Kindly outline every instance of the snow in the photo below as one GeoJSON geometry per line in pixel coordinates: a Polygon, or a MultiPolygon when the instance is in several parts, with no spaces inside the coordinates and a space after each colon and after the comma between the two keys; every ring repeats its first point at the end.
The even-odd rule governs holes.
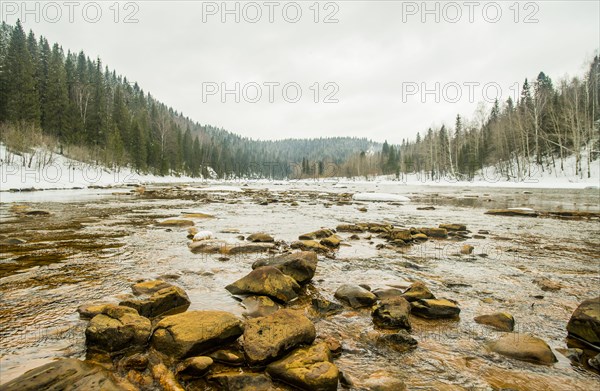
{"type": "Polygon", "coordinates": [[[400,195],[388,193],[357,193],[353,195],[353,200],[358,201],[363,201],[386,202],[407,202],[411,200],[407,197],[400,195]]]}

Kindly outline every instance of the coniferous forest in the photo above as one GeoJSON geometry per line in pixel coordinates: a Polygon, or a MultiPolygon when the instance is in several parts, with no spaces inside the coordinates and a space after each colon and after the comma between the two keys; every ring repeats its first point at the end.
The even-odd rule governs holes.
{"type": "Polygon", "coordinates": [[[108,68],[99,58],[91,59],[83,52],[65,52],[58,43],[51,44],[43,37],[36,37],[32,31],[26,33],[18,21],[14,27],[3,23],[0,28],[0,111],[1,141],[14,150],[23,150],[43,144],[56,152],[78,160],[115,168],[128,166],[140,172],[162,175],[187,175],[195,177],[295,178],[306,177],[394,175],[398,178],[410,173],[419,173],[432,181],[442,178],[471,179],[482,169],[492,166],[508,180],[527,176],[534,170],[562,170],[566,157],[575,156],[577,175],[589,177],[591,163],[599,155],[600,93],[600,60],[596,55],[584,76],[556,82],[541,71],[535,80],[524,80],[520,99],[496,102],[490,110],[482,106],[471,120],[457,115],[455,124],[417,133],[414,140],[403,140],[400,145],[380,144],[364,138],[341,137],[300,140],[261,141],[242,137],[226,130],[198,123],[160,102],[136,83],[108,68]]]}

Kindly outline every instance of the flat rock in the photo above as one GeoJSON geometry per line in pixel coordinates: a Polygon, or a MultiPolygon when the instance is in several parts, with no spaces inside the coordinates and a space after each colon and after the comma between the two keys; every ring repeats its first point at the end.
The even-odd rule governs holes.
{"type": "Polygon", "coordinates": [[[366,289],[358,285],[344,284],[337,289],[335,293],[335,297],[345,303],[350,305],[352,308],[356,308],[372,306],[377,301],[377,297],[373,293],[366,289]]]}
{"type": "Polygon", "coordinates": [[[445,299],[421,299],[411,303],[412,307],[411,312],[415,315],[425,318],[431,319],[452,318],[458,317],[460,313],[460,309],[455,302],[445,299]]]}
{"type": "Polygon", "coordinates": [[[272,363],[267,366],[267,373],[272,377],[286,383],[304,390],[317,391],[333,391],[337,390],[339,374],[338,368],[332,362],[332,356],[327,343],[320,343],[310,347],[302,348],[297,349],[283,359],[272,363]]]}
{"type": "Polygon", "coordinates": [[[600,296],[598,297],[583,301],[573,313],[567,325],[567,330],[570,335],[596,346],[600,348],[600,296]]]}
{"type": "Polygon", "coordinates": [[[120,305],[135,308],[140,315],[149,318],[153,318],[162,315],[185,311],[191,303],[185,291],[179,287],[175,286],[171,286],[157,291],[147,298],[143,299],[135,299],[122,301],[120,305]]]}
{"type": "Polygon", "coordinates": [[[242,294],[265,295],[283,302],[288,302],[298,297],[297,293],[300,289],[300,285],[291,277],[284,274],[277,268],[273,266],[266,266],[257,268],[244,277],[225,287],[229,292],[235,295],[242,294]]]}
{"type": "Polygon", "coordinates": [[[452,224],[441,224],[440,223],[439,228],[444,229],[448,231],[464,231],[467,229],[466,225],[462,224],[450,223],[452,224]]]}
{"type": "Polygon", "coordinates": [[[89,347],[108,352],[116,352],[128,348],[140,347],[146,345],[151,332],[151,324],[150,320],[144,317],[140,316],[136,310],[125,306],[107,305],[103,308],[101,313],[93,317],[85,331],[86,339],[86,343],[89,347]]]}
{"type": "Polygon", "coordinates": [[[388,288],[378,288],[373,290],[372,293],[376,295],[379,300],[383,300],[391,298],[401,297],[403,295],[404,291],[400,289],[391,287],[386,287],[388,288]]]}
{"type": "Polygon", "coordinates": [[[507,313],[501,312],[502,313],[497,313],[478,316],[473,319],[477,323],[487,325],[495,328],[501,331],[513,331],[514,327],[515,321],[512,315],[507,313]]]}
{"type": "Polygon", "coordinates": [[[293,278],[297,283],[302,285],[308,283],[314,276],[318,262],[317,254],[313,251],[300,251],[300,252],[262,259],[255,262],[252,266],[253,269],[266,266],[273,266],[275,267],[285,274],[293,278]]]}
{"type": "Polygon", "coordinates": [[[545,364],[551,364],[557,361],[557,360],[550,347],[542,339],[525,334],[513,333],[509,333],[504,335],[499,339],[493,342],[488,345],[491,350],[502,355],[524,361],[545,364]]]}
{"type": "Polygon", "coordinates": [[[5,384],[0,387],[4,391],[28,391],[51,390],[82,391],[120,391],[124,389],[117,385],[112,379],[111,375],[102,367],[93,363],[71,358],[66,359],[59,359],[28,371],[17,378],[5,384]]]}
{"type": "Polygon", "coordinates": [[[423,283],[419,281],[414,283],[403,293],[403,297],[410,302],[416,301],[422,299],[435,299],[435,296],[431,292],[427,286],[423,283]]]}
{"type": "Polygon", "coordinates": [[[329,229],[319,229],[321,230],[314,231],[309,233],[303,234],[299,236],[299,240],[312,240],[325,238],[334,235],[334,231],[329,229]]]}
{"type": "Polygon", "coordinates": [[[152,346],[157,350],[167,355],[177,358],[183,358],[192,356],[201,355],[213,349],[236,340],[243,333],[242,322],[232,314],[224,311],[190,311],[184,313],[165,317],[156,325],[151,340],[152,346]]]}
{"type": "Polygon", "coordinates": [[[194,226],[195,224],[192,220],[178,219],[168,219],[161,221],[157,222],[158,227],[159,226],[172,227],[187,227],[194,226]]]}
{"type": "Polygon", "coordinates": [[[110,306],[115,304],[85,304],[78,307],[77,311],[79,314],[81,319],[91,319],[97,315],[103,312],[106,306],[110,306]]]}
{"type": "Polygon", "coordinates": [[[537,217],[538,213],[532,209],[528,208],[509,208],[507,209],[494,209],[486,211],[485,214],[493,215],[510,216],[533,217],[537,217]]]}
{"type": "Polygon", "coordinates": [[[314,240],[303,240],[299,241],[295,241],[289,246],[293,249],[299,249],[305,251],[314,251],[320,253],[327,253],[331,251],[331,249],[325,246],[314,240]]]}
{"type": "Polygon", "coordinates": [[[232,255],[241,254],[253,253],[260,252],[265,252],[275,248],[276,247],[274,243],[258,242],[249,243],[232,245],[227,246],[223,249],[223,253],[232,255]]]}
{"type": "Polygon", "coordinates": [[[324,238],[320,241],[320,244],[331,248],[335,248],[339,247],[342,240],[338,235],[331,235],[331,236],[324,238]]]}
{"type": "Polygon", "coordinates": [[[387,329],[403,329],[410,330],[411,328],[409,317],[411,310],[411,306],[409,302],[402,297],[395,297],[393,298],[385,299],[373,310],[372,315],[373,321],[376,326],[387,329]]]}
{"type": "Polygon", "coordinates": [[[267,243],[274,242],[274,238],[270,235],[265,233],[255,233],[250,235],[245,239],[251,242],[256,242],[267,243]]]}
{"type": "Polygon", "coordinates": [[[160,280],[151,280],[149,281],[145,281],[135,284],[131,286],[132,290],[135,295],[150,295],[162,289],[167,288],[173,286],[173,285],[167,282],[160,280]]]}
{"type": "Polygon", "coordinates": [[[282,309],[272,314],[264,317],[251,319],[246,323],[243,335],[243,343],[247,361],[252,365],[261,365],[275,360],[281,357],[292,349],[303,344],[311,344],[314,340],[316,336],[316,331],[312,322],[304,315],[296,311],[286,309],[282,309]]]}

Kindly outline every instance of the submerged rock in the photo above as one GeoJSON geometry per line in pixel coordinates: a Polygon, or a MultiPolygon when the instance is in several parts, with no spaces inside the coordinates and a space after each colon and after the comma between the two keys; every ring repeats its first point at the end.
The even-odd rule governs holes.
{"type": "Polygon", "coordinates": [[[514,327],[515,321],[512,315],[507,313],[502,312],[498,313],[478,316],[473,319],[477,323],[487,325],[495,328],[501,331],[513,331],[514,327]]]}
{"type": "Polygon", "coordinates": [[[136,310],[125,306],[107,305],[103,308],[101,313],[93,317],[85,331],[86,339],[86,343],[89,347],[108,352],[116,352],[128,348],[134,348],[146,345],[151,332],[151,324],[150,320],[144,317],[140,316],[136,310]]]}
{"type": "Polygon", "coordinates": [[[321,297],[316,297],[318,298],[313,298],[311,302],[313,310],[317,313],[321,315],[326,316],[337,314],[343,311],[343,306],[339,304],[330,301],[326,299],[321,297]]]}
{"type": "Polygon", "coordinates": [[[445,299],[421,299],[411,303],[412,307],[412,312],[413,314],[421,317],[430,319],[453,318],[458,317],[460,313],[460,309],[455,302],[445,299]]]}
{"type": "Polygon", "coordinates": [[[272,314],[264,317],[251,319],[246,323],[243,335],[243,343],[244,349],[248,362],[252,365],[262,365],[277,359],[281,357],[293,348],[303,344],[311,344],[316,337],[316,331],[312,322],[304,315],[296,311],[286,309],[282,309],[272,314]]]}
{"type": "Polygon", "coordinates": [[[222,311],[192,311],[166,317],[155,326],[151,341],[152,346],[157,350],[169,356],[177,358],[184,358],[205,353],[217,347],[235,341],[243,332],[241,321],[232,314],[222,311]]]}
{"type": "Polygon", "coordinates": [[[124,389],[112,380],[111,375],[102,367],[93,363],[70,358],[68,359],[59,359],[49,363],[28,371],[17,378],[5,384],[0,387],[4,391],[28,391],[51,390],[88,391],[119,391],[124,389]]]}
{"type": "Polygon", "coordinates": [[[376,295],[379,300],[383,300],[391,298],[401,297],[402,296],[404,292],[400,289],[396,288],[378,288],[372,291],[372,293],[376,295]]]}
{"type": "Polygon", "coordinates": [[[532,209],[528,208],[509,208],[507,209],[495,209],[489,210],[484,214],[494,215],[509,216],[538,217],[538,213],[532,209]]]}
{"type": "Polygon", "coordinates": [[[283,302],[288,302],[298,297],[297,293],[300,289],[299,284],[291,277],[284,274],[277,268],[273,266],[266,266],[257,268],[244,277],[225,287],[231,294],[244,294],[265,295],[274,298],[283,302]]]}
{"type": "Polygon", "coordinates": [[[600,296],[598,297],[583,301],[573,313],[567,325],[567,330],[570,335],[600,348],[600,296]]]}
{"type": "Polygon", "coordinates": [[[366,289],[358,285],[344,284],[337,289],[335,293],[335,297],[340,300],[348,304],[353,308],[356,308],[372,306],[377,301],[377,297],[373,293],[366,289]]]}
{"type": "Polygon", "coordinates": [[[171,286],[157,291],[147,298],[143,299],[139,299],[127,300],[120,303],[120,305],[130,307],[136,309],[140,315],[149,318],[153,318],[165,314],[185,311],[191,303],[185,291],[177,286],[171,286]]]}
{"type": "Polygon", "coordinates": [[[400,352],[404,352],[413,349],[417,347],[418,343],[406,330],[400,330],[396,333],[390,334],[384,334],[380,335],[377,339],[377,344],[393,349],[400,352]]]}
{"type": "Polygon", "coordinates": [[[293,278],[299,284],[307,284],[314,276],[318,262],[317,254],[313,251],[302,251],[294,253],[258,260],[252,266],[253,269],[266,266],[273,266],[275,267],[285,274],[293,278]]]}
{"type": "Polygon", "coordinates": [[[337,390],[339,372],[336,366],[332,362],[332,355],[326,343],[320,343],[313,346],[296,350],[281,360],[272,363],[267,366],[267,373],[274,378],[286,383],[304,390],[315,391],[333,391],[337,390]]]}
{"type": "Polygon", "coordinates": [[[551,364],[557,361],[557,360],[550,347],[542,339],[525,334],[513,333],[509,333],[488,345],[491,350],[502,355],[520,360],[544,364],[551,364]]]}
{"type": "Polygon", "coordinates": [[[409,319],[409,315],[411,311],[411,305],[404,297],[396,297],[383,300],[375,309],[372,314],[374,324],[379,327],[389,329],[402,329],[411,330],[411,325],[409,319]]]}

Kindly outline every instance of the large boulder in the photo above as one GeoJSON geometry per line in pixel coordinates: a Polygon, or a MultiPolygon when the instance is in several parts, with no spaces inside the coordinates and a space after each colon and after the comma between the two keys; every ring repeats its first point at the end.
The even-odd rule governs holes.
{"type": "Polygon", "coordinates": [[[411,311],[411,306],[409,302],[402,297],[384,299],[375,309],[372,313],[373,321],[376,326],[387,329],[402,329],[411,330],[411,325],[409,319],[409,315],[411,311]]]}
{"type": "Polygon", "coordinates": [[[320,343],[310,347],[302,348],[296,350],[281,360],[272,363],[267,366],[267,373],[274,378],[286,383],[304,390],[313,391],[333,391],[337,390],[339,373],[338,369],[332,362],[332,355],[326,343],[320,343]]]}
{"type": "Polygon", "coordinates": [[[573,313],[567,325],[567,330],[570,336],[572,336],[594,345],[600,347],[600,296],[598,297],[583,301],[573,313]]]}
{"type": "Polygon", "coordinates": [[[551,364],[557,361],[557,360],[550,347],[542,339],[525,334],[513,333],[507,333],[497,340],[488,344],[491,350],[502,355],[524,361],[545,364],[551,364]]]}
{"type": "Polygon", "coordinates": [[[302,251],[294,253],[275,257],[258,260],[252,266],[253,269],[266,266],[273,266],[277,268],[285,274],[293,278],[300,284],[305,284],[313,278],[316,270],[318,261],[317,254],[312,251],[302,251]]]}
{"type": "Polygon", "coordinates": [[[170,286],[157,291],[150,296],[144,299],[134,299],[122,301],[119,305],[130,307],[136,309],[141,316],[152,318],[169,313],[183,312],[188,308],[191,302],[185,291],[177,286],[170,286]]]}
{"type": "Polygon", "coordinates": [[[262,365],[279,358],[292,349],[302,344],[311,344],[314,340],[316,336],[316,331],[312,322],[304,315],[296,311],[286,309],[282,309],[272,314],[264,317],[251,319],[246,323],[243,336],[243,341],[244,349],[248,362],[253,365],[262,365]]]}
{"type": "Polygon", "coordinates": [[[274,298],[283,302],[288,302],[296,298],[300,287],[296,280],[289,276],[284,274],[277,268],[273,266],[265,266],[254,270],[244,277],[227,286],[226,289],[233,294],[242,294],[265,295],[274,298]]]}
{"type": "Polygon", "coordinates": [[[85,331],[86,339],[86,344],[91,348],[109,352],[115,352],[120,351],[126,348],[133,348],[146,345],[151,333],[151,324],[150,320],[139,315],[136,310],[125,306],[107,305],[103,308],[101,313],[93,317],[85,331]]]}
{"type": "Polygon", "coordinates": [[[475,317],[474,320],[477,323],[487,325],[495,328],[501,331],[513,331],[514,327],[515,321],[512,315],[507,313],[500,313],[488,314],[475,317]]]}
{"type": "Polygon", "coordinates": [[[366,289],[358,285],[348,284],[344,284],[337,289],[334,296],[338,299],[354,308],[366,307],[371,306],[377,301],[377,297],[373,293],[366,289]]]}
{"type": "Polygon", "coordinates": [[[192,311],[166,317],[155,326],[151,341],[152,346],[157,350],[172,357],[179,358],[201,355],[224,344],[234,341],[243,333],[242,322],[232,314],[222,311],[192,311]]]}
{"type": "Polygon", "coordinates": [[[424,283],[420,282],[415,282],[404,292],[403,297],[410,302],[416,301],[422,299],[435,299],[435,297],[424,283]]]}
{"type": "Polygon", "coordinates": [[[50,390],[87,391],[118,391],[123,390],[112,378],[110,374],[102,367],[94,363],[71,358],[66,359],[60,359],[41,366],[28,371],[19,377],[5,384],[0,387],[4,391],[27,391],[50,390]]]}
{"type": "Polygon", "coordinates": [[[412,307],[411,311],[415,315],[425,318],[431,319],[452,318],[458,317],[460,313],[460,309],[455,302],[445,299],[422,299],[411,303],[412,307]]]}

